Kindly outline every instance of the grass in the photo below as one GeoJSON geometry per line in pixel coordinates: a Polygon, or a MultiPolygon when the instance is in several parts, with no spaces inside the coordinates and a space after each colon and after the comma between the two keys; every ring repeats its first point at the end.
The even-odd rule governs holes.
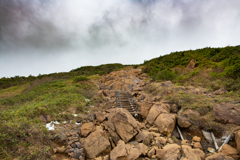
{"type": "Polygon", "coordinates": [[[39,118],[40,115],[51,115],[52,120],[66,120],[71,118],[71,114],[68,109],[71,108],[77,113],[86,112],[87,106],[94,103],[95,96],[97,89],[95,85],[89,81],[72,82],[74,81],[70,79],[68,80],[56,80],[42,83],[42,84],[32,87],[26,91],[26,85],[10,87],[10,88],[1,90],[0,93],[1,97],[0,102],[0,113],[1,120],[0,129],[0,159],[13,159],[13,157],[17,157],[22,155],[23,159],[34,159],[43,156],[48,152],[49,146],[42,144],[43,139],[33,137],[43,137],[48,134],[43,122],[39,118]],[[90,99],[90,102],[86,102],[85,99],[90,99]],[[21,152],[14,152],[17,150],[21,150],[21,152]],[[64,112],[67,114],[58,114],[64,112]]]}

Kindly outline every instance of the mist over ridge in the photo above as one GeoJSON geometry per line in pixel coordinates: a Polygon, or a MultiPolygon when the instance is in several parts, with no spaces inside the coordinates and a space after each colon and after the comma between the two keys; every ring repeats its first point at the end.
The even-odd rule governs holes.
{"type": "Polygon", "coordinates": [[[210,1],[204,0],[182,0],[178,1],[174,0],[102,0],[101,2],[96,0],[81,1],[73,0],[63,1],[52,0],[48,1],[44,0],[2,0],[0,3],[0,67],[2,68],[0,72],[0,77],[8,77],[18,75],[24,76],[41,74],[55,72],[67,71],[81,66],[90,65],[98,65],[106,63],[115,63],[132,64],[141,63],[146,60],[175,51],[201,48],[209,46],[214,47],[223,47],[229,45],[239,45],[240,37],[240,1],[236,0],[214,0],[210,1]]]}

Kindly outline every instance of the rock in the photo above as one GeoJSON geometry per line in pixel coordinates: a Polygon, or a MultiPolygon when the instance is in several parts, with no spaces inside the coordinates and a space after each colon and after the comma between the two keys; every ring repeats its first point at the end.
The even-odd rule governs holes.
{"type": "Polygon", "coordinates": [[[189,63],[186,68],[191,69],[193,69],[194,68],[196,64],[196,60],[192,59],[189,63]]]}
{"type": "Polygon", "coordinates": [[[53,149],[54,154],[57,153],[57,149],[55,149],[57,148],[53,149]]]}
{"type": "Polygon", "coordinates": [[[90,133],[94,131],[95,131],[95,125],[91,122],[87,123],[86,123],[82,125],[81,130],[81,135],[85,137],[90,133]]]}
{"type": "Polygon", "coordinates": [[[110,159],[113,160],[121,159],[121,158],[129,160],[134,160],[138,158],[141,154],[141,152],[136,148],[132,145],[128,144],[125,145],[124,141],[120,140],[117,145],[117,147],[116,147],[111,151],[110,155],[110,159]]]}
{"type": "Polygon", "coordinates": [[[233,124],[240,125],[240,112],[239,112],[236,110],[234,108],[231,104],[217,104],[213,106],[213,109],[212,114],[216,121],[222,123],[229,123],[233,124]]]}
{"type": "Polygon", "coordinates": [[[177,111],[179,110],[177,105],[176,104],[172,104],[174,105],[171,105],[170,110],[171,112],[175,113],[179,112],[177,111]]]}
{"type": "Polygon", "coordinates": [[[211,134],[208,132],[202,130],[203,135],[204,137],[208,142],[212,143],[212,141],[211,134]]]}
{"type": "Polygon", "coordinates": [[[189,141],[187,140],[182,140],[181,143],[181,145],[189,145],[189,141]]]}
{"type": "Polygon", "coordinates": [[[237,149],[240,150],[240,130],[236,132],[235,135],[235,140],[237,145],[237,149]]]}
{"type": "Polygon", "coordinates": [[[40,119],[44,122],[46,123],[51,122],[51,116],[49,115],[40,115],[39,118],[40,119]]]}
{"type": "Polygon", "coordinates": [[[215,153],[217,154],[213,154],[213,155],[206,158],[205,160],[234,160],[234,159],[228,156],[224,155],[220,153],[215,153]]]}
{"type": "Polygon", "coordinates": [[[215,149],[210,147],[209,146],[207,150],[211,153],[215,153],[215,149]]]}
{"type": "Polygon", "coordinates": [[[144,102],[141,106],[141,112],[142,118],[147,118],[148,115],[150,110],[153,105],[153,103],[144,102]]]}
{"type": "Polygon", "coordinates": [[[193,151],[193,150],[190,146],[186,145],[182,145],[182,156],[187,159],[192,160],[201,160],[201,157],[193,151]]]}
{"type": "Polygon", "coordinates": [[[147,153],[148,147],[142,143],[138,143],[136,146],[136,148],[140,151],[141,155],[144,155],[144,157],[147,153]]]}
{"type": "Polygon", "coordinates": [[[84,144],[84,148],[86,152],[86,156],[89,158],[94,158],[103,152],[110,147],[110,141],[109,143],[108,139],[103,130],[98,130],[94,132],[89,135],[85,140],[84,144]]]}
{"type": "Polygon", "coordinates": [[[193,149],[193,152],[201,158],[201,160],[204,160],[205,158],[205,153],[201,150],[197,149],[193,149]]]}
{"type": "Polygon", "coordinates": [[[161,104],[154,104],[151,108],[147,117],[147,121],[149,124],[153,124],[153,123],[158,116],[163,113],[168,113],[164,108],[163,110],[162,104],[163,106],[162,102],[161,104]]]}
{"type": "Polygon", "coordinates": [[[161,144],[165,145],[167,143],[167,139],[163,137],[156,137],[155,140],[158,140],[161,144]]]}
{"type": "Polygon", "coordinates": [[[74,154],[73,158],[77,158],[77,159],[81,156],[83,155],[83,148],[81,149],[76,148],[75,150],[74,148],[73,154],[74,154]]]}
{"type": "Polygon", "coordinates": [[[103,160],[110,160],[110,157],[111,156],[107,155],[103,157],[103,160]]]}
{"type": "Polygon", "coordinates": [[[99,111],[96,113],[96,118],[101,124],[106,118],[106,116],[103,112],[99,111]]]}
{"type": "Polygon", "coordinates": [[[191,126],[191,124],[188,120],[187,118],[180,116],[178,116],[177,121],[179,126],[183,128],[187,128],[191,126]]]}
{"type": "Polygon", "coordinates": [[[238,160],[240,158],[238,154],[240,153],[237,151],[238,150],[234,148],[227,144],[225,144],[222,148],[221,153],[228,156],[232,157],[234,160],[238,160]]]}
{"type": "Polygon", "coordinates": [[[94,158],[94,160],[102,160],[102,159],[101,155],[100,157],[94,158]]]}
{"type": "Polygon", "coordinates": [[[161,82],[160,86],[161,85],[163,87],[172,87],[173,85],[171,81],[164,81],[166,82],[161,82]]]}
{"type": "Polygon", "coordinates": [[[158,128],[154,127],[152,127],[148,129],[149,132],[153,132],[158,133],[158,131],[159,133],[158,128]]]}
{"type": "Polygon", "coordinates": [[[202,150],[202,146],[201,146],[200,142],[195,142],[193,145],[194,150],[195,149],[199,149],[202,150]]]}
{"type": "Polygon", "coordinates": [[[192,141],[197,142],[201,142],[201,138],[196,136],[194,136],[192,140],[192,141]]]}
{"type": "Polygon", "coordinates": [[[122,108],[113,108],[115,109],[111,109],[109,114],[108,119],[109,124],[113,130],[114,132],[115,130],[124,142],[127,142],[135,136],[139,131],[139,129],[136,121],[133,117],[126,109],[122,108]]]}
{"type": "Polygon", "coordinates": [[[65,147],[57,147],[57,152],[60,153],[65,153],[66,149],[65,147]]]}
{"type": "Polygon", "coordinates": [[[152,134],[149,132],[145,130],[144,130],[140,132],[139,132],[137,136],[136,135],[136,140],[137,142],[141,142],[145,140],[146,139],[148,139],[152,140],[153,138],[152,134]]]}
{"type": "Polygon", "coordinates": [[[163,149],[158,149],[157,152],[157,158],[167,160],[175,160],[180,159],[181,155],[181,147],[179,145],[175,144],[168,144],[170,145],[165,145],[167,146],[163,147],[163,149]]]}
{"type": "Polygon", "coordinates": [[[162,133],[166,135],[167,135],[173,132],[173,131],[175,127],[176,122],[176,118],[175,115],[166,113],[162,113],[164,114],[160,114],[157,118],[155,122],[155,124],[158,128],[160,133],[162,133]]]}
{"type": "Polygon", "coordinates": [[[219,89],[214,92],[214,94],[219,95],[221,95],[228,92],[226,89],[222,88],[219,89]]]}
{"type": "Polygon", "coordinates": [[[201,114],[197,111],[189,109],[185,110],[182,114],[181,112],[181,116],[182,116],[189,118],[193,118],[201,116],[199,115],[201,114]]]}
{"type": "Polygon", "coordinates": [[[150,158],[155,154],[156,150],[153,148],[149,150],[147,154],[148,157],[150,158]]]}

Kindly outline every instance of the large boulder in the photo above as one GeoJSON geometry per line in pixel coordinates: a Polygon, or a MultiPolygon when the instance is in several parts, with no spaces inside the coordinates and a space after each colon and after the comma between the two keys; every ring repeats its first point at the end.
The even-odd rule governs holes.
{"type": "Polygon", "coordinates": [[[201,159],[202,160],[206,159],[205,158],[205,154],[202,150],[198,149],[193,149],[193,152],[198,155],[201,159]]]}
{"type": "Polygon", "coordinates": [[[231,146],[227,144],[225,144],[222,148],[221,153],[228,156],[232,157],[234,160],[238,160],[239,158],[239,154],[238,156],[239,153],[236,148],[234,148],[231,146]]]}
{"type": "Polygon", "coordinates": [[[234,159],[228,156],[224,155],[220,153],[216,153],[206,158],[205,160],[234,160],[234,159]]]}
{"type": "Polygon", "coordinates": [[[104,132],[103,130],[99,129],[98,130],[92,133],[85,139],[83,148],[84,148],[86,152],[86,156],[89,158],[94,158],[103,152],[109,149],[110,147],[110,143],[107,136],[104,132]]]}
{"type": "Polygon", "coordinates": [[[150,110],[153,105],[153,103],[144,102],[141,106],[141,114],[143,118],[147,118],[148,115],[150,110]]]}
{"type": "Polygon", "coordinates": [[[147,121],[149,124],[153,124],[153,123],[158,116],[163,113],[169,113],[162,107],[166,104],[160,103],[156,103],[158,104],[154,104],[151,108],[149,113],[147,117],[147,121]]]}
{"type": "Polygon", "coordinates": [[[104,112],[98,111],[96,114],[96,118],[101,124],[106,118],[106,114],[104,112]]]}
{"type": "Polygon", "coordinates": [[[156,150],[156,154],[157,158],[164,160],[176,160],[181,158],[181,147],[179,145],[175,144],[169,144],[164,147],[162,148],[164,149],[158,149],[156,150]]]}
{"type": "Polygon", "coordinates": [[[83,126],[81,128],[81,135],[86,137],[88,134],[94,131],[96,130],[94,129],[96,129],[94,124],[91,122],[83,124],[83,126]]]}
{"type": "Polygon", "coordinates": [[[134,145],[129,144],[125,144],[124,141],[120,140],[115,148],[111,151],[110,155],[110,159],[112,160],[123,159],[130,160],[134,160],[138,158],[141,154],[142,153],[138,150],[140,149],[135,148],[134,145]]]}
{"type": "Polygon", "coordinates": [[[224,123],[230,123],[238,125],[240,125],[240,112],[234,108],[235,107],[230,104],[220,104],[213,106],[213,110],[212,114],[216,120],[217,122],[224,123]]]}
{"type": "Polygon", "coordinates": [[[237,146],[237,148],[240,152],[240,130],[236,132],[235,135],[235,139],[237,146]]]}
{"type": "Polygon", "coordinates": [[[158,127],[160,133],[162,133],[166,135],[169,135],[167,134],[172,133],[175,127],[176,121],[176,116],[173,114],[165,113],[163,113],[159,115],[155,121],[155,125],[158,127]]]}
{"type": "Polygon", "coordinates": [[[108,125],[112,127],[111,128],[112,130],[117,132],[117,133],[124,142],[128,142],[131,139],[139,132],[139,128],[137,124],[137,122],[134,118],[126,109],[122,108],[113,108],[115,109],[110,109],[110,112],[108,116],[108,125]]]}

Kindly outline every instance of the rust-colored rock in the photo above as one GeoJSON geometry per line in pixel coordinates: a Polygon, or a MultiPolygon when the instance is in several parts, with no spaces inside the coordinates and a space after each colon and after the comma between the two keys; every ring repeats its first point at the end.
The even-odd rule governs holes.
{"type": "Polygon", "coordinates": [[[179,145],[175,144],[168,144],[170,145],[165,145],[167,146],[163,147],[163,149],[159,149],[155,152],[157,152],[156,154],[157,158],[165,160],[175,160],[180,159],[181,155],[181,147],[179,145]]]}
{"type": "Polygon", "coordinates": [[[100,123],[104,121],[106,118],[106,114],[100,111],[99,110],[96,114],[96,118],[100,123]]]}
{"type": "Polygon", "coordinates": [[[153,103],[144,102],[141,106],[141,114],[143,118],[147,118],[148,115],[150,110],[153,105],[153,103]]]}
{"type": "Polygon", "coordinates": [[[169,113],[161,106],[165,104],[160,103],[160,104],[158,103],[156,104],[154,104],[151,108],[149,113],[147,117],[147,121],[149,124],[153,124],[153,123],[160,114],[165,113],[169,113]]]}

